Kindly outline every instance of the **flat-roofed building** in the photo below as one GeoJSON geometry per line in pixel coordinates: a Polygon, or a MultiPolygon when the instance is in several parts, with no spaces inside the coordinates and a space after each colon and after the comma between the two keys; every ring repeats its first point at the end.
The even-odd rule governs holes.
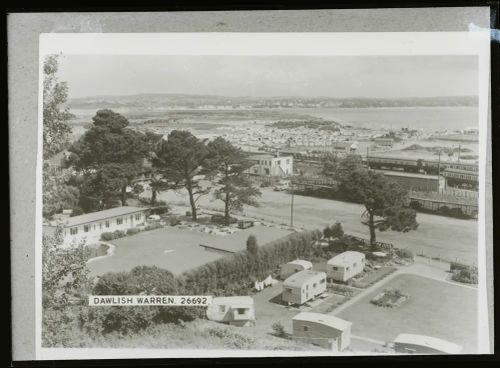
{"type": "Polygon", "coordinates": [[[446,186],[446,179],[442,176],[426,174],[414,173],[400,171],[378,170],[374,170],[377,172],[382,174],[392,181],[396,182],[404,188],[414,191],[431,192],[438,192],[444,190],[446,186]]]}
{"type": "Polygon", "coordinates": [[[326,270],[328,278],[338,281],[344,282],[355,276],[363,271],[365,266],[365,256],[363,253],[355,251],[346,251],[334,257],[327,261],[326,270]]]}
{"type": "Polygon", "coordinates": [[[271,176],[280,177],[289,176],[293,174],[293,156],[282,156],[278,154],[274,155],[268,154],[257,154],[249,156],[249,159],[253,161],[254,165],[249,169],[248,168],[247,173],[255,175],[264,176],[271,176]]]}
{"type": "Polygon", "coordinates": [[[459,345],[445,340],[430,336],[413,334],[401,333],[396,338],[394,341],[394,348],[397,353],[410,354],[460,354],[463,348],[459,345]]]}
{"type": "Polygon", "coordinates": [[[313,266],[311,262],[305,260],[301,260],[297,259],[287,263],[281,266],[280,272],[280,276],[282,280],[286,279],[287,278],[295,273],[305,270],[311,270],[313,266]]]}
{"type": "Polygon", "coordinates": [[[230,297],[217,297],[213,298],[212,302],[207,308],[206,314],[208,319],[214,321],[237,326],[250,326],[255,324],[255,308],[253,299],[249,296],[234,296],[230,297]]]}
{"type": "Polygon", "coordinates": [[[302,343],[311,344],[335,351],[343,351],[350,347],[351,333],[351,329],[352,323],[334,316],[319,313],[303,312],[292,318],[293,330],[293,339],[302,343]]]}
{"type": "Polygon", "coordinates": [[[282,301],[289,304],[294,304],[301,305],[325,292],[326,292],[326,273],[309,270],[305,270],[296,273],[287,278],[283,283],[282,301]]]}
{"type": "Polygon", "coordinates": [[[145,214],[146,208],[123,206],[71,217],[59,217],[59,219],[51,222],[49,227],[54,227],[61,226],[63,229],[64,241],[63,245],[67,246],[76,245],[84,241],[88,244],[99,240],[102,233],[107,232],[112,232],[118,230],[125,231],[130,228],[143,224],[145,220],[145,214]]]}

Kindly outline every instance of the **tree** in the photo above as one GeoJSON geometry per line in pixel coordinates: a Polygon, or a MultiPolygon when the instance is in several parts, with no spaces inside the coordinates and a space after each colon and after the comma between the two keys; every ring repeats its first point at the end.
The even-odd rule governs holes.
{"type": "Polygon", "coordinates": [[[163,176],[169,182],[169,186],[173,188],[184,188],[188,191],[192,220],[197,221],[197,212],[196,203],[200,197],[209,193],[211,188],[201,186],[201,175],[205,173],[204,166],[208,156],[208,151],[204,141],[200,140],[188,131],[173,130],[168,136],[167,141],[162,141],[161,146],[157,154],[157,159],[153,162],[163,176]]]}
{"type": "Polygon", "coordinates": [[[58,227],[53,235],[44,234],[42,241],[42,304],[44,308],[52,307],[55,308],[61,308],[73,302],[75,298],[78,299],[80,304],[85,302],[85,296],[90,288],[91,280],[89,276],[89,271],[86,265],[87,255],[83,244],[80,244],[75,247],[63,247],[63,229],[58,227]]]}
{"type": "Polygon", "coordinates": [[[68,121],[72,116],[67,106],[64,106],[67,100],[68,88],[66,82],[60,82],[57,77],[58,65],[58,55],[51,55],[45,58],[43,68],[44,77],[43,82],[43,158],[46,159],[63,150],[68,144],[71,131],[68,121]]]}
{"type": "Polygon", "coordinates": [[[244,205],[248,205],[258,207],[257,197],[262,193],[254,186],[245,173],[254,164],[241,149],[234,146],[222,137],[218,137],[208,144],[209,158],[207,162],[207,166],[215,180],[217,188],[214,193],[214,198],[218,199],[224,202],[224,216],[226,225],[229,224],[231,211],[241,211],[244,205]]]}
{"type": "Polygon", "coordinates": [[[400,186],[386,177],[382,174],[361,167],[357,167],[351,171],[344,173],[341,177],[340,189],[353,201],[365,205],[365,210],[362,215],[363,223],[369,227],[370,233],[370,243],[373,248],[376,244],[376,229],[382,231],[389,230],[405,232],[412,230],[416,230],[418,226],[415,210],[404,207],[407,197],[407,192],[400,186]]]}
{"type": "Polygon", "coordinates": [[[49,161],[45,161],[43,165],[43,217],[49,217],[65,209],[73,209],[77,206],[79,199],[79,191],[77,187],[67,184],[71,176],[70,172],[68,170],[59,168],[52,165],[49,161]]]}
{"type": "Polygon", "coordinates": [[[149,147],[145,134],[127,128],[129,121],[121,115],[110,110],[98,110],[93,119],[93,126],[76,142],[68,149],[71,153],[70,162],[76,169],[83,173],[86,180],[82,183],[82,207],[88,211],[96,208],[100,209],[115,205],[115,198],[119,198],[122,206],[126,205],[128,187],[133,185],[133,181],[145,171],[144,165],[149,147]]]}
{"type": "Polygon", "coordinates": [[[258,246],[256,237],[254,235],[250,235],[247,240],[246,245],[246,247],[247,251],[253,255],[256,255],[258,251],[258,246]]]}

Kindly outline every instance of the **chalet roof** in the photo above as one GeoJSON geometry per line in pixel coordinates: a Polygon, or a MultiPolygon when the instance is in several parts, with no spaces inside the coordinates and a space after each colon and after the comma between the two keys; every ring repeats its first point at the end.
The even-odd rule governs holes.
{"type": "Polygon", "coordinates": [[[450,354],[457,354],[461,352],[462,346],[437,338],[429,336],[424,335],[410,334],[403,333],[398,335],[394,341],[394,343],[409,344],[423,346],[441,351],[450,354]]]}
{"type": "Polygon", "coordinates": [[[342,266],[347,265],[352,265],[353,263],[365,258],[365,256],[363,253],[354,251],[346,251],[328,260],[327,264],[332,265],[342,266]]]}
{"type": "Polygon", "coordinates": [[[337,317],[320,313],[306,312],[301,312],[292,318],[293,321],[304,321],[324,324],[337,330],[344,331],[348,329],[352,324],[352,322],[347,321],[337,317]]]}
{"type": "Polygon", "coordinates": [[[68,217],[62,224],[66,227],[70,227],[93,222],[106,219],[135,213],[145,211],[146,208],[135,207],[129,206],[123,206],[90,213],[72,217],[68,217]]]}
{"type": "Polygon", "coordinates": [[[289,262],[287,264],[299,265],[304,267],[304,269],[311,269],[312,267],[312,263],[308,261],[304,260],[297,259],[289,262]]]}
{"type": "Polygon", "coordinates": [[[312,279],[316,279],[321,277],[322,276],[326,278],[326,273],[322,272],[315,271],[309,270],[304,270],[294,274],[289,277],[283,282],[283,286],[294,287],[300,287],[305,283],[311,280],[312,279]]]}

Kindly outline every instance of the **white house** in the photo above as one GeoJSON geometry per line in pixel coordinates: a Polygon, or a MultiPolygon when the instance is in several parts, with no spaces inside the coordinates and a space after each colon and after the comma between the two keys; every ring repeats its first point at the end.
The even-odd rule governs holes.
{"type": "Polygon", "coordinates": [[[281,279],[284,280],[295,273],[305,270],[311,270],[313,266],[311,262],[305,260],[301,260],[297,259],[287,263],[281,266],[280,275],[281,279]]]}
{"type": "Polygon", "coordinates": [[[293,173],[293,156],[280,156],[279,153],[275,155],[267,154],[258,154],[250,156],[249,159],[255,163],[247,172],[251,174],[263,176],[276,176],[280,177],[292,175],[293,173]]]}
{"type": "Polygon", "coordinates": [[[255,324],[255,311],[253,299],[249,296],[234,296],[230,297],[217,297],[213,298],[212,302],[207,308],[206,314],[208,319],[214,321],[239,326],[250,326],[255,324]]]}
{"type": "Polygon", "coordinates": [[[282,301],[291,304],[301,305],[325,292],[326,292],[326,273],[309,270],[306,270],[295,273],[283,282],[282,301]]]}
{"type": "Polygon", "coordinates": [[[354,251],[346,251],[332,258],[327,262],[326,269],[327,274],[329,278],[338,281],[344,282],[363,271],[365,264],[365,256],[363,253],[354,251]]]}
{"type": "Polygon", "coordinates": [[[293,339],[299,342],[307,344],[311,344],[325,348],[334,351],[343,351],[350,346],[351,334],[351,329],[352,323],[334,316],[325,314],[308,312],[302,312],[292,318],[293,328],[293,339]]]}
{"type": "Polygon", "coordinates": [[[412,334],[403,333],[398,335],[394,341],[394,348],[396,353],[411,354],[459,354],[462,350],[462,346],[437,338],[429,336],[412,334]]]}
{"type": "Polygon", "coordinates": [[[125,231],[130,228],[143,224],[145,220],[145,214],[146,208],[133,207],[127,206],[123,206],[71,217],[64,217],[50,223],[50,227],[63,226],[64,245],[69,246],[73,244],[76,245],[84,241],[88,244],[99,240],[102,233],[107,232],[112,232],[118,230],[125,231]]]}

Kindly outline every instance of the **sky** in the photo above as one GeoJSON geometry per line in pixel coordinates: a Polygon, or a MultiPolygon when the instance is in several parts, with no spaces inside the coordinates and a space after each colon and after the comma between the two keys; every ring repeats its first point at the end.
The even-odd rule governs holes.
{"type": "Polygon", "coordinates": [[[59,63],[59,79],[68,83],[70,98],[110,95],[130,95],[144,93],[200,94],[207,95],[267,97],[273,96],[332,97],[376,97],[380,98],[478,95],[478,59],[474,56],[308,56],[194,56],[140,55],[61,55],[59,63]]]}

